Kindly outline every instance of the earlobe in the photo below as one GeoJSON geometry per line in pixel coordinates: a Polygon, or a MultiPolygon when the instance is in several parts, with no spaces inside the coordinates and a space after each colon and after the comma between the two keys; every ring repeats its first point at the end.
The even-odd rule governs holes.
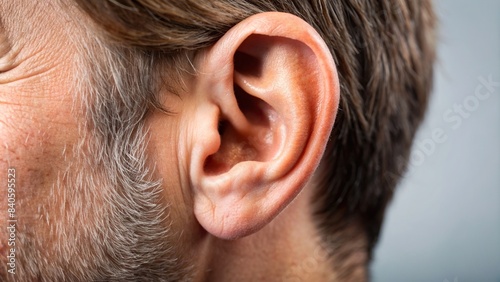
{"type": "Polygon", "coordinates": [[[272,12],[255,15],[239,23],[224,35],[199,61],[199,72],[194,90],[197,112],[192,120],[198,127],[194,134],[190,157],[189,177],[192,184],[195,216],[203,227],[215,236],[228,239],[244,236],[262,227],[274,218],[300,191],[315,171],[323,154],[337,111],[339,96],[338,80],[332,56],[322,39],[311,26],[299,18],[289,14],[272,12]]]}

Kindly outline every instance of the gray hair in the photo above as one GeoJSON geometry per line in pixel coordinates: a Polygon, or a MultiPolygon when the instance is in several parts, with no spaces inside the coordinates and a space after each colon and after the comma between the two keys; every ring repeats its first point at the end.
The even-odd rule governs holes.
{"type": "Polygon", "coordinates": [[[151,170],[148,166],[145,152],[148,139],[144,119],[156,99],[153,93],[158,93],[158,85],[151,85],[154,68],[153,64],[154,58],[130,49],[106,44],[90,29],[92,25],[88,22],[81,24],[82,34],[74,37],[77,47],[75,62],[80,70],[75,74],[74,112],[85,120],[79,127],[80,142],[63,151],[64,157],[72,157],[71,165],[60,171],[58,181],[52,188],[48,204],[39,206],[39,213],[43,215],[50,234],[37,234],[33,229],[19,234],[20,248],[18,277],[28,280],[39,279],[43,281],[175,281],[188,279],[190,267],[182,258],[179,247],[174,248],[174,241],[181,234],[175,234],[170,228],[171,220],[168,215],[169,210],[162,198],[162,181],[153,179],[151,170]],[[51,240],[54,244],[46,244],[45,239],[51,240]],[[52,215],[48,210],[56,210],[52,215]]]}

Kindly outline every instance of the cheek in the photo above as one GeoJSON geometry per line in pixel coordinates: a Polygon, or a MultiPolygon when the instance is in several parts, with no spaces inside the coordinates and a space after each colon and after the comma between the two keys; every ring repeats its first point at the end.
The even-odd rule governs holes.
{"type": "MultiPolygon", "coordinates": [[[[72,120],[69,115],[63,123],[59,115],[54,115],[42,108],[38,111],[31,111],[27,108],[20,109],[1,107],[0,124],[0,192],[0,241],[5,243],[8,236],[6,225],[10,215],[8,208],[15,208],[14,218],[18,220],[16,230],[18,239],[24,233],[44,234],[49,227],[43,224],[47,221],[47,215],[54,206],[46,204],[51,201],[51,190],[61,173],[68,164],[72,154],[71,144],[75,143],[75,138],[77,134],[77,129],[74,125],[69,126],[68,120],[72,120]],[[7,190],[9,182],[15,182],[15,190],[7,190]],[[15,198],[14,205],[8,206],[7,198],[15,198]],[[10,175],[9,170],[15,172],[15,178],[10,175]]],[[[6,252],[5,247],[0,256],[5,258],[6,252]]],[[[51,108],[54,112],[61,109],[51,108]]]]}
{"type": "Polygon", "coordinates": [[[5,171],[10,167],[15,167],[18,175],[19,189],[19,193],[22,193],[23,198],[29,198],[37,196],[41,190],[45,189],[54,179],[54,173],[59,168],[63,167],[69,151],[68,147],[75,142],[74,138],[76,134],[73,132],[75,129],[60,123],[55,118],[51,122],[44,119],[44,114],[41,110],[39,115],[33,115],[28,118],[24,117],[17,117],[13,115],[8,120],[2,119],[0,121],[11,126],[0,126],[0,139],[2,142],[0,145],[0,169],[5,171]]]}

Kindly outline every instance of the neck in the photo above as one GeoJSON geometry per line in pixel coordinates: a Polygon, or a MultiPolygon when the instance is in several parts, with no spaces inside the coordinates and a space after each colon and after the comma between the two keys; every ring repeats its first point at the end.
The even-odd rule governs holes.
{"type": "Polygon", "coordinates": [[[201,280],[210,281],[331,281],[335,279],[325,245],[321,243],[312,219],[310,203],[310,189],[305,189],[294,202],[269,224],[261,230],[247,237],[231,241],[211,238],[207,251],[211,256],[207,263],[207,268],[201,280]]]}

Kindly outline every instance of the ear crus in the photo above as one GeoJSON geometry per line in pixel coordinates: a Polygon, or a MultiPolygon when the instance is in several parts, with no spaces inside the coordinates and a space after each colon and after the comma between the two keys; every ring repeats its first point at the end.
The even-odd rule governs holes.
{"type": "Polygon", "coordinates": [[[238,24],[226,33],[198,62],[199,71],[193,93],[195,104],[192,121],[194,130],[190,159],[189,175],[193,190],[195,216],[203,227],[212,234],[221,238],[237,238],[258,230],[270,221],[298,194],[317,168],[329,137],[334,122],[339,100],[338,80],[335,65],[326,44],[311,26],[296,16],[284,13],[269,12],[255,15],[238,24]]]}

